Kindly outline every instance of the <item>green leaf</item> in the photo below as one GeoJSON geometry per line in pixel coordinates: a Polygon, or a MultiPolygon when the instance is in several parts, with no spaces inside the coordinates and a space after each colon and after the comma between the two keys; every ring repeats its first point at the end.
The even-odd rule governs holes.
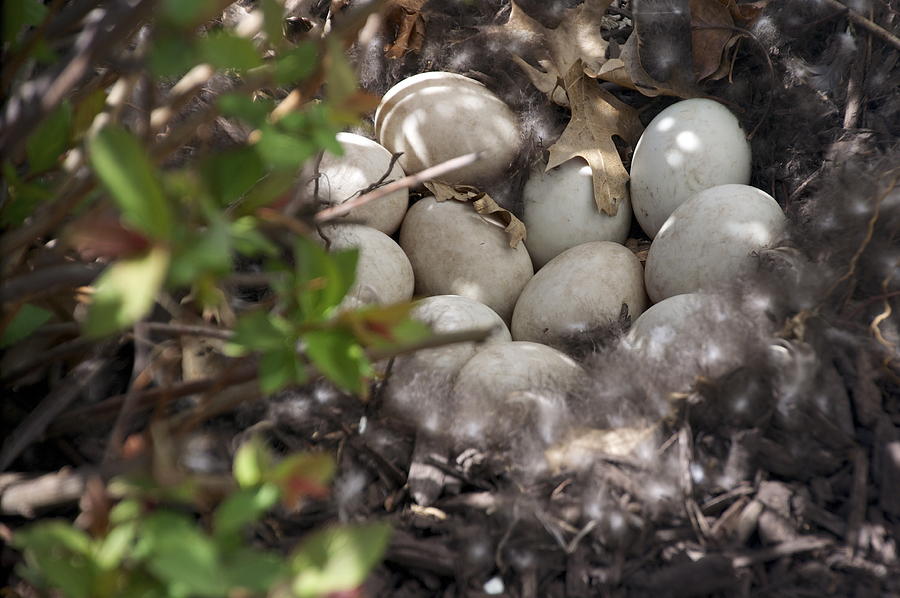
{"type": "Polygon", "coordinates": [[[316,145],[303,136],[293,133],[284,132],[278,127],[265,123],[259,128],[262,134],[258,142],[255,146],[260,156],[267,165],[275,169],[284,169],[297,168],[306,160],[316,153],[316,145]]]}
{"type": "Polygon", "coordinates": [[[63,102],[38,126],[26,142],[26,153],[29,163],[29,169],[32,174],[43,172],[51,168],[57,164],[59,156],[68,148],[72,119],[72,108],[68,102],[63,102]]]}
{"type": "Polygon", "coordinates": [[[301,384],[307,381],[308,375],[303,365],[300,361],[293,346],[266,351],[260,358],[259,373],[260,388],[264,394],[271,394],[293,384],[301,384]]]}
{"type": "Polygon", "coordinates": [[[284,7],[282,3],[277,0],[262,0],[259,4],[262,11],[264,20],[263,29],[270,45],[275,47],[279,46],[284,39],[283,27],[284,25],[284,7]]]}
{"type": "Polygon", "coordinates": [[[287,86],[295,84],[305,79],[315,70],[317,63],[317,49],[314,43],[304,42],[289,51],[282,53],[275,64],[274,77],[278,85],[287,86]]]}
{"type": "Polygon", "coordinates": [[[292,340],[295,335],[290,322],[261,310],[245,313],[238,320],[235,326],[234,333],[231,343],[250,350],[264,351],[294,346],[292,340]]]}
{"type": "Polygon", "coordinates": [[[173,258],[169,276],[170,283],[176,287],[187,285],[207,274],[220,275],[228,273],[232,266],[231,243],[228,224],[221,215],[214,214],[207,228],[194,233],[192,238],[184,244],[173,258]]]}
{"type": "Polygon", "coordinates": [[[0,348],[4,349],[11,346],[30,335],[52,317],[52,312],[42,308],[29,304],[25,304],[18,311],[12,320],[7,326],[0,337],[0,348]]]}
{"type": "Polygon", "coordinates": [[[4,44],[8,42],[13,42],[20,32],[21,29],[26,26],[35,26],[40,24],[46,16],[47,8],[40,0],[11,0],[3,2],[3,20],[2,31],[4,44]]]}
{"type": "Polygon", "coordinates": [[[260,127],[265,121],[268,115],[275,106],[271,100],[259,98],[255,100],[245,95],[236,93],[227,93],[219,97],[218,101],[220,112],[225,116],[227,116],[239,118],[256,127],[260,127]]]}
{"type": "Polygon", "coordinates": [[[365,394],[367,379],[373,376],[374,372],[371,363],[351,332],[339,329],[328,329],[311,331],[303,335],[306,353],[319,371],[337,385],[356,394],[365,394]]]}
{"type": "Polygon", "coordinates": [[[262,62],[261,58],[252,41],[226,32],[215,32],[199,40],[198,46],[202,60],[220,69],[232,69],[240,71],[245,71],[260,66],[262,62]]]}
{"type": "MultiPolygon", "coordinates": [[[[268,590],[281,578],[286,576],[286,569],[283,559],[276,554],[254,550],[250,548],[244,548],[229,556],[224,568],[228,585],[233,588],[241,588],[253,592],[264,593],[268,590]]],[[[233,592],[237,597],[241,593],[233,592]]]]}
{"type": "Polygon", "coordinates": [[[133,546],[137,532],[137,523],[133,521],[112,528],[112,529],[100,543],[95,554],[95,562],[99,568],[108,571],[113,570],[119,566],[133,546]]]}
{"type": "Polygon", "coordinates": [[[143,148],[133,135],[118,125],[106,125],[89,143],[92,164],[98,175],[113,197],[123,214],[123,218],[129,225],[155,239],[166,240],[171,238],[173,217],[159,182],[159,174],[146,155],[143,148]]]}
{"type": "Polygon", "coordinates": [[[0,226],[14,227],[22,224],[27,217],[31,216],[38,203],[54,198],[54,194],[42,183],[27,183],[18,176],[14,167],[6,161],[3,165],[3,172],[8,191],[8,200],[0,208],[0,226]]]}
{"type": "Polygon", "coordinates": [[[258,154],[253,148],[245,146],[237,149],[221,152],[211,156],[204,161],[201,170],[209,190],[220,206],[227,206],[242,196],[254,186],[264,175],[264,165],[258,154]]]}
{"type": "Polygon", "coordinates": [[[220,560],[217,549],[213,541],[191,525],[179,525],[168,527],[156,526],[146,561],[147,569],[168,585],[170,594],[216,598],[227,594],[226,572],[220,560]]]}
{"type": "Polygon", "coordinates": [[[390,539],[391,531],[389,525],[376,523],[362,526],[333,528],[317,532],[307,538],[292,558],[291,568],[295,576],[291,587],[298,598],[315,598],[326,594],[353,590],[363,583],[373,567],[380,561],[390,539]]]}
{"type": "Polygon", "coordinates": [[[320,320],[328,315],[332,309],[338,306],[353,284],[358,260],[358,251],[353,249],[331,253],[310,240],[303,238],[298,238],[295,245],[296,282],[297,286],[296,293],[301,319],[306,322],[320,320]]]}
{"type": "Polygon", "coordinates": [[[257,209],[269,205],[289,192],[297,184],[297,174],[295,168],[277,170],[268,174],[243,197],[235,212],[238,216],[245,216],[254,213],[257,209]]]}
{"type": "Polygon", "coordinates": [[[328,68],[326,74],[326,81],[327,95],[329,102],[339,104],[358,91],[356,73],[350,64],[339,40],[328,37],[328,68]]]}
{"type": "Polygon", "coordinates": [[[265,475],[272,467],[273,457],[269,449],[259,436],[255,435],[240,445],[233,460],[233,476],[241,488],[251,488],[262,483],[265,475]]]}
{"type": "Polygon", "coordinates": [[[92,544],[90,538],[85,533],[65,521],[46,521],[31,526],[17,533],[14,538],[14,544],[24,551],[28,570],[27,577],[43,585],[64,591],[65,595],[74,598],[90,598],[97,573],[97,569],[92,559],[92,544]]]}
{"type": "Polygon", "coordinates": [[[246,256],[253,257],[263,255],[272,257],[278,254],[278,247],[258,230],[257,220],[249,215],[238,219],[231,223],[231,231],[232,241],[237,252],[246,256]]]}
{"type": "Polygon", "coordinates": [[[258,487],[246,487],[233,493],[219,505],[214,514],[213,525],[215,536],[220,545],[231,537],[237,537],[244,527],[259,520],[259,518],[277,503],[279,496],[278,487],[272,484],[265,484],[258,487]]]}
{"type": "Polygon", "coordinates": [[[224,8],[224,3],[220,2],[212,2],[209,0],[163,0],[162,4],[163,16],[171,22],[184,27],[198,24],[214,16],[216,13],[224,8]]]}
{"type": "Polygon", "coordinates": [[[196,49],[192,43],[191,38],[171,32],[157,34],[148,54],[148,65],[152,74],[159,78],[173,78],[181,76],[198,63],[196,49]]]}
{"type": "Polygon", "coordinates": [[[96,116],[104,109],[106,101],[106,92],[102,89],[97,89],[86,97],[75,106],[72,122],[72,139],[77,141],[86,133],[96,116]]]}
{"type": "Polygon", "coordinates": [[[95,284],[96,289],[89,309],[85,327],[86,335],[93,337],[99,337],[119,331],[135,323],[149,313],[165,278],[170,259],[168,250],[158,246],[152,248],[145,255],[114,263],[103,272],[95,284]]]}

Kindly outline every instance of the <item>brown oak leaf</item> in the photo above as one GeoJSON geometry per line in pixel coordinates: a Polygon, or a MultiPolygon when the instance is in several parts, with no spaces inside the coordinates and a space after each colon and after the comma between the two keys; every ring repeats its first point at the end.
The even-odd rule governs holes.
{"type": "Polygon", "coordinates": [[[513,0],[509,20],[499,28],[504,34],[538,46],[537,64],[541,67],[535,67],[519,56],[513,55],[513,59],[523,70],[538,89],[549,95],[554,102],[567,105],[566,97],[559,89],[565,76],[576,62],[580,62],[585,73],[594,78],[605,60],[608,43],[601,36],[601,20],[612,0],[586,0],[582,4],[566,11],[559,25],[553,29],[548,28],[529,16],[513,0]]]}
{"type": "Polygon", "coordinates": [[[393,59],[400,58],[408,52],[419,52],[424,41],[426,26],[424,17],[421,11],[426,0],[387,0],[385,8],[385,15],[386,23],[394,29],[394,41],[388,45],[385,51],[387,57],[393,59]]]}
{"type": "Polygon", "coordinates": [[[509,211],[499,205],[487,194],[472,186],[466,185],[453,185],[440,181],[428,181],[423,184],[433,195],[437,201],[453,200],[470,203],[477,213],[483,216],[493,216],[504,224],[510,247],[515,248],[519,242],[524,241],[527,235],[524,223],[509,211]]]}
{"type": "Polygon", "coordinates": [[[568,96],[572,115],[569,123],[556,143],[550,147],[547,171],[577,156],[584,158],[591,167],[595,202],[600,210],[609,215],[615,215],[620,202],[628,197],[627,183],[630,177],[622,162],[612,137],[619,136],[630,144],[636,144],[643,128],[635,110],[598,85],[596,81],[585,76],[581,64],[576,62],[565,77],[565,89],[568,96]]]}

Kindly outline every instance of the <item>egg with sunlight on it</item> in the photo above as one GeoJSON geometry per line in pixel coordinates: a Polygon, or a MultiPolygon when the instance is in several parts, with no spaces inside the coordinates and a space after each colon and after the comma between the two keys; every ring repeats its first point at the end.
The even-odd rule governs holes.
{"type": "Polygon", "coordinates": [[[651,239],[655,237],[666,220],[677,207],[697,192],[723,184],[748,184],[751,172],[751,149],[738,120],[727,108],[715,101],[706,99],[690,99],[675,103],[662,111],[649,123],[635,148],[630,171],[630,188],[632,205],[636,219],[651,239]]]}
{"type": "MultiPolygon", "coordinates": [[[[378,143],[365,137],[350,133],[337,133],[337,140],[343,149],[343,156],[337,156],[325,151],[318,169],[318,197],[326,205],[336,205],[356,197],[381,180],[388,182],[402,178],[405,174],[399,164],[392,164],[392,154],[378,143]]],[[[368,203],[352,209],[344,218],[355,223],[370,226],[388,235],[393,234],[399,227],[408,207],[409,199],[408,189],[404,188],[368,203]]],[[[316,180],[309,185],[310,194],[315,190],[316,180]]]]}
{"type": "Polygon", "coordinates": [[[657,302],[674,295],[709,289],[730,283],[753,269],[755,252],[770,247],[781,238],[786,225],[786,218],[778,203],[764,191],[745,185],[720,185],[696,194],[675,210],[662,227],[650,246],[645,269],[645,284],[650,300],[657,302]]]}
{"type": "Polygon", "coordinates": [[[477,152],[486,152],[481,158],[472,164],[458,169],[441,177],[445,182],[479,185],[504,173],[514,159],[521,142],[517,117],[501,99],[476,80],[450,72],[426,72],[407,78],[390,89],[384,96],[375,114],[375,127],[379,142],[391,152],[403,152],[399,162],[407,173],[414,173],[461,155],[477,152]]]}
{"type": "Polygon", "coordinates": [[[545,173],[544,163],[531,173],[523,191],[524,211],[523,220],[527,229],[527,247],[537,270],[564,251],[580,244],[595,241],[609,241],[622,244],[627,238],[631,222],[631,205],[627,198],[619,203],[616,215],[610,216],[600,211],[595,203],[591,167],[582,158],[574,158],[545,173]]]}
{"type": "Polygon", "coordinates": [[[355,248],[359,250],[355,281],[342,302],[342,307],[351,309],[373,304],[386,304],[408,301],[413,296],[414,284],[413,270],[408,258],[398,244],[389,236],[373,228],[360,225],[342,224],[322,227],[322,235],[328,241],[330,250],[341,250],[355,248]]]}
{"type": "Polygon", "coordinates": [[[532,261],[523,243],[511,248],[502,223],[494,217],[479,215],[471,205],[453,200],[439,202],[433,197],[426,197],[414,204],[408,211],[400,230],[400,245],[406,253],[412,266],[416,282],[416,293],[424,296],[450,294],[461,295],[482,302],[495,311],[505,320],[509,322],[517,297],[533,274],[532,261]]]}
{"type": "Polygon", "coordinates": [[[623,304],[627,305],[629,314],[633,319],[644,311],[647,301],[643,286],[643,275],[640,262],[630,250],[617,243],[599,241],[580,245],[565,251],[546,264],[527,284],[521,294],[516,305],[511,328],[514,340],[539,342],[551,345],[564,344],[567,339],[607,326],[619,318],[623,304]]]}

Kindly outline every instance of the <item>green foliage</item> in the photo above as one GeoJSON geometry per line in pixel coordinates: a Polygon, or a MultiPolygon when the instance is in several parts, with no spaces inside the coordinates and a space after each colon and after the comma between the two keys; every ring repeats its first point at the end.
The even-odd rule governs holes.
{"type": "Polygon", "coordinates": [[[231,69],[242,71],[261,66],[262,61],[252,41],[226,32],[218,32],[200,39],[199,50],[201,59],[220,69],[231,69]]]}
{"type": "Polygon", "coordinates": [[[36,174],[48,170],[56,164],[58,158],[68,147],[73,118],[71,104],[64,102],[47,117],[29,138],[26,144],[26,153],[29,163],[29,169],[32,174],[36,174]]]}
{"type": "Polygon", "coordinates": [[[95,291],[84,330],[89,336],[100,337],[113,333],[133,324],[148,314],[154,303],[155,297],[164,282],[170,259],[169,253],[164,247],[156,246],[141,256],[116,262],[106,269],[95,284],[95,291]]]}
{"type": "Polygon", "coordinates": [[[173,216],[160,184],[160,175],[148,158],[143,148],[135,137],[121,126],[107,125],[90,141],[89,148],[93,167],[122,212],[123,218],[130,226],[154,239],[166,240],[171,238],[173,221],[173,216]]]}
{"type": "Polygon", "coordinates": [[[254,437],[239,448],[234,464],[235,478],[240,485],[225,496],[208,517],[198,518],[189,511],[190,503],[168,506],[158,505],[159,496],[171,493],[155,483],[142,482],[126,484],[131,493],[110,510],[108,528],[94,537],[63,520],[48,520],[33,524],[15,533],[13,545],[24,553],[24,562],[17,572],[37,587],[56,591],[69,598],[106,598],[138,596],[180,597],[285,596],[316,598],[357,588],[380,560],[391,534],[388,525],[337,526],[310,534],[287,556],[247,544],[247,530],[258,523],[280,501],[291,508],[303,497],[321,496],[334,472],[334,460],[323,454],[294,454],[279,461],[259,439],[254,437]]]}
{"type": "Polygon", "coordinates": [[[30,335],[52,317],[52,313],[45,309],[29,304],[25,304],[18,311],[0,335],[0,348],[4,349],[11,346],[30,335]]]}
{"type": "Polygon", "coordinates": [[[3,41],[4,45],[13,42],[23,27],[28,26],[36,26],[42,22],[47,12],[47,7],[39,0],[12,0],[3,3],[2,14],[3,21],[2,30],[3,41]]]}

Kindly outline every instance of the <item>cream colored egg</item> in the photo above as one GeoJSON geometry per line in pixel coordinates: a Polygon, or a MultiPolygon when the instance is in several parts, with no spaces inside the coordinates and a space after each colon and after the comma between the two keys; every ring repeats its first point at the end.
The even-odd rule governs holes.
{"type": "Polygon", "coordinates": [[[388,381],[385,403],[387,408],[404,417],[412,417],[420,422],[436,421],[435,414],[441,414],[449,392],[460,369],[476,352],[488,344],[508,342],[512,340],[507,326],[495,312],[485,305],[469,298],[456,295],[441,295],[418,300],[411,313],[411,317],[428,325],[434,333],[442,334],[478,330],[493,330],[486,340],[478,343],[469,341],[450,344],[396,357],[388,381]]]}
{"type": "MultiPolygon", "coordinates": [[[[386,182],[403,178],[405,174],[397,162],[391,167],[391,153],[376,142],[359,135],[348,133],[338,133],[337,140],[345,152],[341,157],[325,152],[319,167],[319,199],[326,204],[335,205],[357,197],[366,189],[386,176],[386,182]]],[[[390,235],[398,229],[408,207],[408,190],[404,188],[353,209],[344,217],[359,224],[367,225],[390,235]]],[[[310,186],[310,193],[314,188],[314,181],[310,186]]]]}
{"type": "Polygon", "coordinates": [[[744,185],[721,185],[696,194],[673,212],[651,244],[645,268],[645,281],[648,294],[652,301],[657,302],[674,295],[708,289],[734,280],[750,271],[754,264],[754,253],[773,244],[782,235],[785,225],[785,216],[776,201],[763,191],[744,185]]]}
{"type": "Polygon", "coordinates": [[[623,302],[627,305],[629,314],[633,319],[643,312],[647,303],[644,291],[641,264],[631,251],[621,245],[610,242],[590,242],[567,250],[549,262],[531,279],[522,292],[516,305],[511,328],[514,340],[541,342],[550,345],[558,344],[566,338],[607,325],[619,318],[623,302]]]}
{"type": "Polygon", "coordinates": [[[514,435],[538,433],[545,441],[551,441],[570,422],[567,394],[577,388],[585,379],[585,374],[580,365],[563,353],[545,345],[521,341],[493,344],[476,353],[461,369],[453,389],[453,399],[457,414],[457,434],[464,439],[496,444],[502,444],[514,435]]]}
{"type": "Polygon", "coordinates": [[[375,127],[379,142],[391,152],[404,152],[399,162],[407,173],[414,173],[461,155],[476,152],[485,152],[484,156],[475,163],[441,177],[446,182],[478,185],[503,173],[511,164],[521,143],[518,123],[515,115],[504,102],[479,82],[461,75],[445,72],[429,72],[413,76],[392,87],[384,96],[375,114],[375,127]]]}
{"type": "Polygon", "coordinates": [[[696,193],[714,186],[732,183],[745,184],[750,180],[751,158],[750,146],[736,117],[726,108],[717,102],[706,99],[690,99],[673,104],[658,114],[646,128],[637,145],[632,159],[630,189],[633,211],[638,222],[651,239],[655,237],[665,221],[683,202],[696,193]]]}
{"type": "Polygon", "coordinates": [[[382,232],[367,226],[346,224],[323,227],[323,234],[330,242],[330,249],[335,250],[353,248],[358,248],[359,252],[355,282],[342,303],[342,307],[353,308],[370,304],[387,304],[411,300],[414,288],[414,277],[412,267],[405,253],[394,240],[382,232]]]}
{"type": "Polygon", "coordinates": [[[516,248],[510,248],[504,227],[496,218],[479,215],[469,204],[451,200],[439,202],[432,197],[427,197],[415,203],[409,210],[400,229],[400,245],[409,257],[416,278],[416,293],[424,296],[450,294],[461,295],[482,302],[508,321],[520,292],[533,274],[532,261],[523,243],[519,243],[516,248]]]}
{"type": "Polygon", "coordinates": [[[619,203],[616,216],[609,216],[598,209],[594,200],[591,167],[582,158],[574,158],[546,173],[542,167],[532,172],[523,190],[524,210],[524,222],[528,233],[527,244],[536,270],[565,250],[580,244],[595,241],[609,241],[621,244],[626,240],[631,222],[631,205],[627,198],[619,203]]]}

